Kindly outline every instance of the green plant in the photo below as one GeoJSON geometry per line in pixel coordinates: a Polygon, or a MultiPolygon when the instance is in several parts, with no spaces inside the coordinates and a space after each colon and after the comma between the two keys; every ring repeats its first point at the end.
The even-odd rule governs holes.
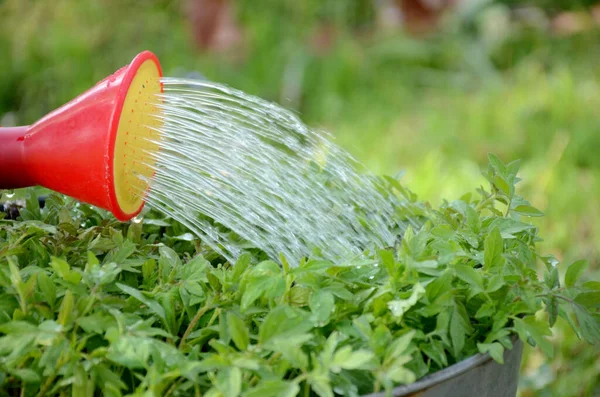
{"type": "Polygon", "coordinates": [[[400,219],[411,213],[418,215],[423,225],[419,230],[408,229],[399,246],[365,254],[367,258],[337,265],[313,258],[291,268],[282,256],[280,265],[270,260],[255,263],[248,253],[234,263],[224,263],[177,224],[150,212],[142,222],[118,223],[104,212],[53,194],[42,211],[32,194],[18,221],[0,221],[0,395],[89,395],[96,390],[108,396],[127,394],[234,396],[292,396],[301,392],[331,397],[334,390],[351,396],[408,383],[478,352],[487,352],[500,363],[504,349],[511,348],[511,333],[553,356],[550,326],[560,317],[568,320],[577,335],[592,343],[600,339],[600,282],[580,280],[587,263],[581,260],[570,265],[561,283],[555,258],[540,255],[535,249],[539,231],[520,217],[543,215],[515,192],[518,163],[503,164],[493,155],[485,176],[490,182],[491,190],[479,189],[477,198],[468,194],[435,210],[393,179],[387,178],[391,190],[406,197],[409,206],[397,214],[400,219]],[[540,280],[536,271],[536,262],[545,263],[544,277],[540,280]]]}

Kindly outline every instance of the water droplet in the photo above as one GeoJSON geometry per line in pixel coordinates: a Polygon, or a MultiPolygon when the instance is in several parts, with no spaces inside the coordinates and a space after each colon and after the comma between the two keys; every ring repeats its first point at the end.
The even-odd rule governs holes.
{"type": "Polygon", "coordinates": [[[374,279],[374,276],[370,276],[369,278],[370,280],[374,279]]]}
{"type": "Polygon", "coordinates": [[[144,217],[135,216],[137,217],[132,218],[132,222],[136,224],[138,224],[142,222],[143,218],[144,217]]]}

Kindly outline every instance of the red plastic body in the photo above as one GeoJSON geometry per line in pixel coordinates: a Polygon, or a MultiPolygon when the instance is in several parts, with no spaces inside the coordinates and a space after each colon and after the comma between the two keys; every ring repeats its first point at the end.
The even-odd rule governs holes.
{"type": "Polygon", "coordinates": [[[130,65],[119,70],[73,100],[47,115],[31,126],[10,128],[0,128],[0,188],[16,188],[39,185],[111,211],[119,220],[127,220],[140,213],[126,214],[121,210],[116,200],[113,177],[113,157],[116,133],[123,103],[130,84],[137,70],[142,63],[149,59],[155,62],[160,73],[160,63],[152,52],[145,51],[137,56],[130,65]]]}

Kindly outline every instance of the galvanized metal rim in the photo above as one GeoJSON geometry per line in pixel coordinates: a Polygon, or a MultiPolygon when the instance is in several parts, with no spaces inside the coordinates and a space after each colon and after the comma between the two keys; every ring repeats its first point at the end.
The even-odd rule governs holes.
{"type": "MultiPolygon", "coordinates": [[[[392,396],[402,396],[411,393],[419,392],[462,374],[476,367],[492,360],[491,356],[487,353],[485,354],[479,353],[439,371],[422,378],[418,381],[409,385],[398,386],[392,390],[392,396]]],[[[385,392],[379,392],[363,395],[361,397],[384,397],[386,396],[385,392]]],[[[506,354],[514,353],[515,345],[522,342],[516,337],[513,340],[513,345],[511,350],[506,349],[506,354]]]]}

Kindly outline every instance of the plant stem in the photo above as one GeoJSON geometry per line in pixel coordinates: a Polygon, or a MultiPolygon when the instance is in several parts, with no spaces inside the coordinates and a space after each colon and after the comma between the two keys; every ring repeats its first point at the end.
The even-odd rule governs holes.
{"type": "Polygon", "coordinates": [[[56,368],[54,372],[46,381],[40,391],[38,395],[38,397],[43,397],[48,390],[52,385],[57,376],[58,369],[62,367],[66,362],[67,360],[64,359],[64,355],[62,352],[57,363],[56,368]]]}
{"type": "Polygon", "coordinates": [[[171,395],[175,391],[177,387],[181,382],[181,380],[184,378],[180,378],[173,382],[173,383],[165,395],[165,397],[167,397],[171,395]]]}
{"type": "Polygon", "coordinates": [[[189,335],[195,327],[200,318],[201,317],[209,310],[212,308],[212,300],[208,300],[206,304],[198,311],[188,326],[179,344],[179,349],[181,349],[184,345],[185,341],[189,335]]]}

